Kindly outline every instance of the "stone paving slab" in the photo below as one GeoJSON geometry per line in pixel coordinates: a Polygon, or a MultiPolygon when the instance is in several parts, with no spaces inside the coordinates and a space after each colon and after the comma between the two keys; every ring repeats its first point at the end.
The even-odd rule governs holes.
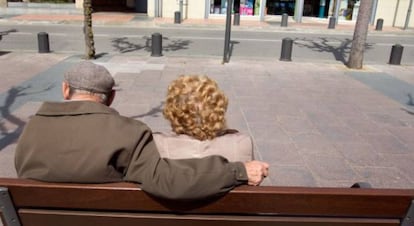
{"type": "MultiPolygon", "coordinates": [[[[237,129],[252,136],[255,147],[255,158],[269,162],[271,166],[270,175],[263,185],[310,186],[321,186],[336,187],[349,186],[357,181],[370,182],[374,187],[395,188],[414,188],[414,143],[412,137],[414,133],[414,116],[402,110],[405,104],[399,102],[350,75],[352,73],[389,76],[409,86],[414,66],[366,65],[368,69],[357,72],[349,70],[339,64],[288,62],[262,59],[258,60],[233,59],[229,64],[221,64],[221,58],[149,57],[118,55],[95,61],[105,66],[112,72],[117,84],[117,96],[113,105],[120,113],[145,122],[155,131],[169,131],[169,125],[162,115],[162,106],[168,84],[180,74],[204,74],[214,78],[229,97],[230,104],[227,116],[229,127],[237,129]]],[[[34,94],[23,100],[15,99],[23,103],[17,108],[10,111],[4,103],[0,103],[9,115],[0,121],[1,134],[0,141],[4,144],[0,152],[0,176],[14,176],[13,162],[13,151],[16,142],[15,137],[7,139],[7,135],[12,133],[17,134],[21,131],[22,126],[33,113],[39,104],[40,97],[46,97],[49,91],[42,95],[34,94]]],[[[50,54],[51,58],[61,60],[53,65],[44,65],[44,70],[35,71],[31,76],[21,74],[21,84],[34,79],[44,80],[50,78],[51,74],[62,74],[74,62],[79,61],[79,57],[63,57],[50,54]]],[[[37,54],[33,55],[21,53],[22,64],[31,65],[36,58],[44,56],[37,54]]],[[[0,95],[7,96],[8,90],[5,84],[0,95]]],[[[395,86],[394,92],[398,92],[399,88],[395,86]]],[[[14,82],[9,86],[17,86],[14,82]]]]}
{"type": "Polygon", "coordinates": [[[10,89],[10,87],[16,87],[24,81],[40,73],[48,68],[64,59],[68,55],[60,54],[43,54],[29,53],[21,54],[17,52],[0,52],[0,66],[1,70],[0,77],[1,81],[0,86],[0,93],[3,93],[10,89]],[[33,64],[33,58],[36,58],[35,64],[33,64]]]}

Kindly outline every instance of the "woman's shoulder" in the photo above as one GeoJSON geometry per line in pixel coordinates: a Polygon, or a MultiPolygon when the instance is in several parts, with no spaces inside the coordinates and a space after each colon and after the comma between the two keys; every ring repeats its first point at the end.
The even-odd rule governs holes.
{"type": "Polygon", "coordinates": [[[153,137],[156,139],[180,139],[184,140],[188,139],[189,140],[193,140],[195,139],[187,135],[183,134],[177,134],[170,132],[153,132],[153,137]]]}
{"type": "Polygon", "coordinates": [[[178,135],[174,133],[153,132],[153,136],[154,140],[159,152],[162,157],[175,159],[190,158],[195,158],[204,157],[203,152],[203,142],[186,135],[180,134],[178,135]]]}
{"type": "Polygon", "coordinates": [[[153,135],[154,139],[159,140],[159,141],[168,139],[169,140],[181,140],[183,141],[188,140],[193,142],[196,141],[203,143],[221,143],[226,141],[231,142],[240,142],[244,140],[251,142],[251,138],[248,134],[240,132],[236,130],[226,130],[226,132],[221,132],[218,136],[211,140],[200,141],[188,135],[182,134],[177,134],[170,132],[153,132],[153,135]]]}
{"type": "Polygon", "coordinates": [[[178,135],[174,133],[154,132],[153,135],[155,142],[160,152],[163,157],[176,158],[201,157],[212,155],[221,155],[232,161],[248,161],[254,159],[253,152],[253,143],[251,138],[248,134],[240,132],[236,130],[232,130],[229,132],[224,133],[211,140],[200,141],[190,136],[182,134],[178,135]]]}
{"type": "Polygon", "coordinates": [[[237,132],[232,131],[229,133],[225,133],[222,135],[217,137],[211,141],[213,147],[221,147],[224,151],[233,153],[233,160],[241,160],[246,161],[254,159],[253,154],[253,143],[252,139],[250,135],[242,132],[237,131],[237,132]]]}
{"type": "Polygon", "coordinates": [[[217,138],[217,139],[221,139],[238,140],[251,140],[251,136],[247,134],[234,129],[228,129],[223,132],[221,132],[217,138]]]}
{"type": "Polygon", "coordinates": [[[183,134],[177,134],[170,132],[153,132],[153,137],[155,142],[159,147],[164,149],[168,147],[169,148],[171,147],[180,148],[197,145],[203,141],[200,141],[190,136],[183,134]]]}

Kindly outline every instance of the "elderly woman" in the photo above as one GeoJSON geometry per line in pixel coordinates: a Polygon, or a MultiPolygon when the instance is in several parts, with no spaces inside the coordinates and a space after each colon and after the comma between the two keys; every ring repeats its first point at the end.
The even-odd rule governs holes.
{"type": "Polygon", "coordinates": [[[154,138],[161,156],[174,159],[183,158],[195,158],[204,157],[210,155],[222,155],[230,161],[238,161],[245,162],[253,159],[253,146],[250,136],[240,133],[236,130],[226,128],[225,115],[228,103],[228,99],[218,87],[217,83],[206,76],[187,75],[183,75],[171,83],[168,88],[168,92],[163,112],[164,116],[170,123],[174,134],[154,133],[154,138]]]}

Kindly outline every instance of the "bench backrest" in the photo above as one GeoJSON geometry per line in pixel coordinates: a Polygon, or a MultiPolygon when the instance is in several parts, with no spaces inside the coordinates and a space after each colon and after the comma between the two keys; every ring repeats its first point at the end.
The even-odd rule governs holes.
{"type": "Polygon", "coordinates": [[[365,225],[396,226],[400,225],[405,226],[414,225],[414,189],[323,188],[252,186],[241,186],[223,196],[207,200],[187,202],[183,201],[161,200],[152,197],[141,190],[136,184],[128,183],[94,184],[79,184],[45,183],[31,180],[2,178],[0,182],[0,187],[3,187],[2,197],[4,219],[8,220],[4,225],[9,226],[20,225],[12,223],[13,215],[4,209],[10,209],[6,200],[9,195],[13,206],[17,213],[19,222],[25,226],[81,226],[85,225],[90,226],[97,225],[102,226],[141,225],[171,226],[178,225],[182,226],[199,225],[225,226],[232,225],[242,226],[247,225],[287,225],[291,226],[300,225],[339,225],[360,226],[365,225]]]}

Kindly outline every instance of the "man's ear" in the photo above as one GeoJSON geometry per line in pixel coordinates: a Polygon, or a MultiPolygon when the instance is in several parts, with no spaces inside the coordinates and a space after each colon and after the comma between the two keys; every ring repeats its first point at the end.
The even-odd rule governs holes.
{"type": "Polygon", "coordinates": [[[63,83],[62,81],[62,91],[63,99],[65,100],[69,100],[70,98],[70,87],[68,83],[64,81],[63,83]]]}
{"type": "Polygon", "coordinates": [[[116,91],[114,90],[112,90],[109,95],[107,101],[106,105],[109,106],[111,105],[115,97],[116,91]]]}

